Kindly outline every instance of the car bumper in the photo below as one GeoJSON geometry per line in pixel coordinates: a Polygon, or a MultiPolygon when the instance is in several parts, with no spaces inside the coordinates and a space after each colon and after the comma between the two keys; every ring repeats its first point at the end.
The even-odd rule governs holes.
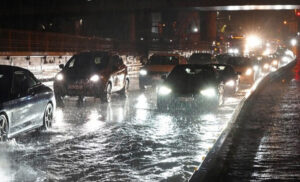
{"type": "Polygon", "coordinates": [[[189,109],[201,109],[198,107],[205,108],[209,108],[210,106],[214,106],[218,104],[218,96],[212,98],[208,98],[203,96],[195,96],[191,97],[187,96],[168,96],[166,97],[158,96],[157,99],[158,104],[161,104],[169,108],[174,109],[184,110],[189,109]]]}
{"type": "Polygon", "coordinates": [[[62,96],[83,96],[100,97],[102,93],[103,95],[104,89],[103,84],[98,84],[88,83],[72,85],[73,84],[66,84],[54,83],[54,92],[59,94],[62,96]]]}

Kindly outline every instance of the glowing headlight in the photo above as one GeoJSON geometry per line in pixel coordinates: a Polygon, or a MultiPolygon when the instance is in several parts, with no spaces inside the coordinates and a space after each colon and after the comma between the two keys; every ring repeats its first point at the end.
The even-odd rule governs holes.
{"type": "Polygon", "coordinates": [[[257,65],[254,65],[253,68],[256,72],[259,68],[257,65]]]}
{"type": "Polygon", "coordinates": [[[252,74],[252,72],[253,72],[251,68],[248,68],[246,71],[246,75],[248,76],[252,74]]]}
{"type": "Polygon", "coordinates": [[[206,88],[208,89],[204,89],[200,91],[200,94],[207,97],[212,97],[216,96],[216,90],[213,88],[206,88]]]}
{"type": "Polygon", "coordinates": [[[90,81],[95,82],[99,81],[100,77],[97,75],[93,75],[90,79],[90,81]]]}
{"type": "Polygon", "coordinates": [[[64,77],[63,76],[60,72],[56,77],[56,80],[60,81],[63,80],[64,77]]]}
{"type": "Polygon", "coordinates": [[[140,75],[144,75],[143,76],[147,75],[147,71],[143,69],[141,70],[140,71],[140,75]]]}
{"type": "Polygon", "coordinates": [[[268,69],[269,68],[269,64],[265,63],[263,67],[265,68],[263,69],[268,69]]]}
{"type": "Polygon", "coordinates": [[[278,61],[277,60],[273,60],[272,63],[272,65],[277,66],[278,65],[278,61]]]}
{"type": "Polygon", "coordinates": [[[228,81],[224,84],[227,86],[233,87],[235,84],[234,80],[229,80],[231,81],[228,81]]]}
{"type": "Polygon", "coordinates": [[[159,88],[158,93],[160,95],[167,95],[171,93],[173,91],[171,89],[165,86],[163,86],[159,88]]]}

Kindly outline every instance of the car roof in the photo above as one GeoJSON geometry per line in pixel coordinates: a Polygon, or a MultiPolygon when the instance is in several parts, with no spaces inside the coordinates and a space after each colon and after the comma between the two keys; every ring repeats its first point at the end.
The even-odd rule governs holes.
{"type": "Polygon", "coordinates": [[[20,67],[7,65],[0,65],[0,70],[15,71],[27,71],[29,70],[20,67]]]}

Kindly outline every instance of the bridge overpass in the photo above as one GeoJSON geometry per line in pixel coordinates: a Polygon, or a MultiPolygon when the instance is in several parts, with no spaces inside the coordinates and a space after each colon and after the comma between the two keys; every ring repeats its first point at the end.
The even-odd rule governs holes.
{"type": "Polygon", "coordinates": [[[50,1],[28,0],[27,1],[19,0],[13,1],[5,0],[0,2],[0,16],[4,22],[13,21],[18,21],[26,28],[26,20],[34,20],[40,17],[48,17],[49,19],[59,17],[66,17],[74,25],[69,29],[75,29],[78,23],[78,19],[83,16],[97,15],[104,12],[113,14],[120,13],[125,20],[128,31],[126,36],[129,38],[123,40],[117,39],[108,39],[90,36],[80,36],[76,31],[71,34],[55,33],[5,29],[0,29],[0,56],[24,56],[71,55],[77,52],[88,50],[93,50],[116,51],[122,54],[141,55],[150,50],[161,50],[194,51],[209,50],[213,41],[216,40],[216,15],[214,11],[219,10],[229,11],[248,10],[291,10],[300,8],[300,2],[297,0],[273,0],[271,3],[270,0],[253,0],[249,1],[231,0],[224,1],[212,0],[204,0],[200,1],[192,0],[162,0],[158,1],[152,0],[100,0],[102,1],[89,0],[85,1],[81,0],[54,0],[50,1]],[[141,12],[146,12],[148,17],[151,16],[151,12],[164,11],[176,11],[178,10],[182,11],[187,14],[194,11],[211,11],[202,14],[200,18],[207,27],[204,33],[200,32],[201,36],[194,41],[184,41],[180,40],[166,43],[151,42],[147,30],[146,35],[149,39],[142,41],[138,40],[138,24],[137,20],[141,12]]]}

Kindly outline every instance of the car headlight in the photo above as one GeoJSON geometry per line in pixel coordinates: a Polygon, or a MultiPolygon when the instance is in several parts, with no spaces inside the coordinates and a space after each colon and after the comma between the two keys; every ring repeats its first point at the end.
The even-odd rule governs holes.
{"type": "Polygon", "coordinates": [[[64,79],[63,74],[60,73],[56,75],[56,80],[60,81],[64,79]]]}
{"type": "Polygon", "coordinates": [[[253,68],[256,72],[259,68],[258,65],[254,65],[253,68]]]}
{"type": "Polygon", "coordinates": [[[216,95],[216,90],[213,88],[206,88],[208,89],[204,89],[200,91],[200,94],[206,97],[215,97],[216,95]]]}
{"type": "Polygon", "coordinates": [[[94,75],[90,77],[90,81],[95,82],[99,81],[100,77],[98,75],[94,75]]]}
{"type": "Polygon", "coordinates": [[[228,86],[233,87],[235,84],[234,80],[230,80],[226,82],[225,85],[228,86]]]}
{"type": "Polygon", "coordinates": [[[268,69],[269,68],[269,64],[267,63],[265,63],[263,67],[265,68],[263,69],[268,69]]]}
{"type": "Polygon", "coordinates": [[[272,63],[272,65],[277,66],[278,65],[278,61],[277,60],[273,60],[272,63]]]}
{"type": "Polygon", "coordinates": [[[147,71],[143,69],[140,70],[140,75],[144,76],[147,75],[147,71]]]}
{"type": "Polygon", "coordinates": [[[171,89],[165,86],[161,86],[158,90],[158,94],[161,95],[168,95],[173,91],[171,89]]]}
{"type": "Polygon", "coordinates": [[[253,71],[252,70],[251,68],[248,68],[245,73],[247,76],[251,75],[253,71]]]}

